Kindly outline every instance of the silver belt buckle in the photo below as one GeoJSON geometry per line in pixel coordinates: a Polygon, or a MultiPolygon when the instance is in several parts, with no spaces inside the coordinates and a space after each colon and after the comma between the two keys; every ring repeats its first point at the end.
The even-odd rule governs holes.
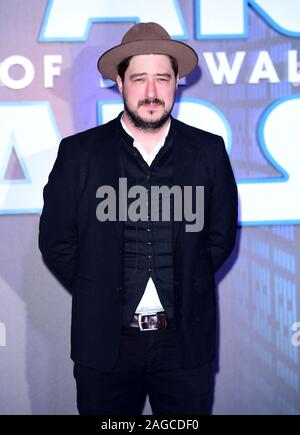
{"type": "Polygon", "coordinates": [[[158,315],[156,314],[147,314],[149,315],[142,314],[138,314],[138,321],[139,327],[141,331],[145,331],[158,330],[158,327],[148,328],[150,329],[144,329],[142,326],[142,322],[141,318],[143,317],[146,317],[152,315],[158,315]]]}

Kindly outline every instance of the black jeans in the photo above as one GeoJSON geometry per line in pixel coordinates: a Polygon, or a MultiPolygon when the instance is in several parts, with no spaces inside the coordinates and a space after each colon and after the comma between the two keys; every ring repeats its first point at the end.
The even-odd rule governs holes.
{"type": "Polygon", "coordinates": [[[78,364],[74,364],[74,375],[77,386],[77,404],[79,413],[83,415],[89,414],[100,415],[141,415],[144,406],[146,396],[148,393],[153,415],[204,415],[209,413],[209,392],[211,385],[211,364],[193,368],[181,368],[178,356],[175,328],[161,330],[141,331],[137,328],[128,328],[123,330],[118,360],[114,368],[110,371],[100,371],[96,369],[78,364]]]}

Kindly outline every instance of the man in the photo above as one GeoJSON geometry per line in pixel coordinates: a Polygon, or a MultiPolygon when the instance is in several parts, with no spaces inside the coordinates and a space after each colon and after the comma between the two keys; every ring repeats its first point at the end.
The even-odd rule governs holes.
{"type": "Polygon", "coordinates": [[[44,191],[44,206],[40,221],[39,246],[48,267],[72,294],[71,356],[74,361],[74,374],[77,385],[77,403],[80,414],[141,414],[147,393],[153,414],[208,414],[211,365],[215,357],[216,311],[214,274],[228,257],[234,246],[237,220],[237,189],[230,163],[221,137],[189,126],[171,117],[178,80],[192,71],[197,64],[197,56],[193,49],[184,43],[172,40],[162,27],[154,23],[138,23],[125,34],[120,45],[109,50],[101,56],[98,62],[99,71],[116,82],[124,101],[124,112],[111,122],[62,140],[55,163],[44,191]],[[174,212],[180,213],[181,207],[173,198],[168,202],[163,194],[153,209],[170,212],[170,219],[152,219],[152,190],[155,186],[180,189],[202,187],[204,192],[203,201],[196,196],[189,204],[203,213],[203,224],[197,229],[188,227],[186,214],[180,219],[174,218],[174,212]],[[146,196],[135,209],[133,190],[138,187],[146,196]],[[138,208],[146,210],[142,218],[136,219],[138,208]],[[119,180],[127,182],[125,194],[119,180]],[[103,188],[108,190],[104,199],[103,188]]]}

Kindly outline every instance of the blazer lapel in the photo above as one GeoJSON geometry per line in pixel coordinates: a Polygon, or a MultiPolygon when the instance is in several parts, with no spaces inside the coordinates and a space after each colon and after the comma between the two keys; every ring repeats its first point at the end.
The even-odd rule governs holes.
{"type": "Polygon", "coordinates": [[[111,221],[110,225],[119,242],[121,248],[123,244],[123,228],[124,222],[118,220],[119,212],[119,177],[121,177],[120,156],[120,139],[118,136],[119,126],[119,118],[120,117],[116,118],[111,131],[107,136],[105,142],[99,151],[99,172],[102,185],[112,186],[116,195],[116,221],[111,221]]]}
{"type": "MultiPolygon", "coordinates": [[[[195,148],[191,138],[188,138],[183,135],[178,125],[177,121],[172,118],[174,124],[174,175],[173,179],[174,181],[174,185],[177,185],[181,187],[183,192],[183,186],[193,186],[194,182],[195,153],[195,148]]],[[[180,228],[184,223],[184,216],[182,216],[182,221],[174,221],[173,228],[173,246],[175,246],[176,239],[179,233],[180,228]]],[[[183,206],[182,209],[183,212],[183,206]]]]}

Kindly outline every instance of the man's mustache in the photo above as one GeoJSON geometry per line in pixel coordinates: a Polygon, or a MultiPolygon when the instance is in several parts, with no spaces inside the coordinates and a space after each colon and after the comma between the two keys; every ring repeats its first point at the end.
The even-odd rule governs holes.
{"type": "Polygon", "coordinates": [[[157,98],[149,99],[148,98],[140,101],[139,100],[138,107],[139,107],[143,105],[147,105],[152,103],[153,104],[158,104],[163,106],[165,105],[164,101],[161,100],[157,98]]]}

